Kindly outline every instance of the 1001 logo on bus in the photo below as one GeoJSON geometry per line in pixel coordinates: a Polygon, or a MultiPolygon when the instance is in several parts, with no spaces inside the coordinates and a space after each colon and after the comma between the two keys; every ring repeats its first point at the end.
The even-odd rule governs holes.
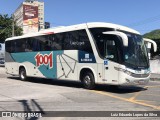
{"type": "Polygon", "coordinates": [[[37,67],[40,67],[42,65],[49,65],[50,70],[53,66],[53,53],[52,52],[48,55],[49,54],[44,54],[44,55],[39,53],[35,56],[36,64],[37,67]]]}

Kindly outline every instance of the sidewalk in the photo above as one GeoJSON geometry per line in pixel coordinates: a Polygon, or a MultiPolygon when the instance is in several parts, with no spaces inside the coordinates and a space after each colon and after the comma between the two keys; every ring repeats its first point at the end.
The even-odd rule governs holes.
{"type": "Polygon", "coordinates": [[[151,72],[152,72],[150,77],[152,81],[153,80],[157,80],[160,81],[160,66],[159,68],[160,64],[160,59],[156,59],[154,60],[150,60],[150,62],[151,72]]]}
{"type": "Polygon", "coordinates": [[[152,80],[156,80],[160,81],[160,74],[152,73],[151,74],[150,79],[152,80]]]}

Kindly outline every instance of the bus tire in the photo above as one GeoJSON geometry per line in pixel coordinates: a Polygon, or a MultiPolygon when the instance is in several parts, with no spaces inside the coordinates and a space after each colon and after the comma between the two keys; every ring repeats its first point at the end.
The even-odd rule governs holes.
{"type": "Polygon", "coordinates": [[[27,79],[26,71],[24,67],[22,67],[21,69],[20,67],[19,76],[22,81],[28,80],[27,79]]]}
{"type": "Polygon", "coordinates": [[[94,89],[95,85],[95,79],[93,73],[89,72],[85,72],[83,76],[82,77],[82,81],[84,88],[92,90],[90,89],[94,89]]]}

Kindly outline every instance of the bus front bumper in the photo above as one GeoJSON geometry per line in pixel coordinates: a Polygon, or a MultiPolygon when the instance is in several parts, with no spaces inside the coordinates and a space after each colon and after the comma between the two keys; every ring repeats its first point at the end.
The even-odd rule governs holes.
{"type": "Polygon", "coordinates": [[[148,84],[150,79],[148,78],[141,79],[135,80],[137,79],[131,80],[133,79],[127,79],[126,77],[126,82],[121,85],[128,85],[126,86],[131,85],[136,85],[134,86],[140,85],[144,85],[148,84]]]}
{"type": "Polygon", "coordinates": [[[120,74],[123,75],[119,78],[121,82],[118,83],[123,86],[124,85],[136,85],[134,86],[141,85],[145,85],[149,83],[150,79],[150,75],[149,75],[146,77],[141,77],[137,78],[139,77],[136,78],[132,76],[128,75],[124,73],[120,74]]]}

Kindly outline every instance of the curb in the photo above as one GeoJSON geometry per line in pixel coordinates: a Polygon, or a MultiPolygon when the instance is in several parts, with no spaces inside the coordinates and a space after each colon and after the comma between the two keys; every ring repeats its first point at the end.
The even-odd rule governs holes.
{"type": "Polygon", "coordinates": [[[150,81],[159,81],[160,83],[160,78],[150,78],[150,81]]]}

